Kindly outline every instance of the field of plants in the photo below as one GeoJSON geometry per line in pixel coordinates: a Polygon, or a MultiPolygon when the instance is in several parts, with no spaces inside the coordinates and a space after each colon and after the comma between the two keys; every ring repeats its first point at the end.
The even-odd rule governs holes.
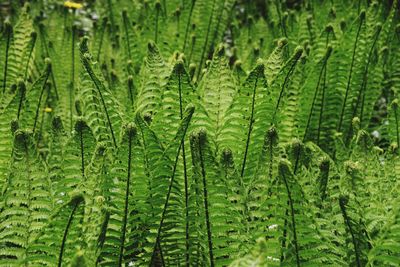
{"type": "Polygon", "coordinates": [[[1,0],[0,8],[0,266],[64,266],[81,267],[104,266],[228,266],[232,267],[265,266],[366,266],[373,267],[400,266],[400,2],[396,0],[253,0],[91,0],[81,1],[37,0],[1,0]]]}

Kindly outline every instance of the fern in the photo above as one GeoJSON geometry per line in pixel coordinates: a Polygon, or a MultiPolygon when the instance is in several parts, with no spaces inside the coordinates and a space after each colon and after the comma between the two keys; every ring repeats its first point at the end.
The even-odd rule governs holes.
{"type": "Polygon", "coordinates": [[[298,1],[170,0],[106,0],[79,2],[46,0],[23,4],[18,1],[6,1],[0,5],[0,266],[395,266],[399,265],[398,202],[400,169],[399,160],[399,110],[400,28],[398,24],[399,1],[334,0],[321,2],[310,0],[298,1]]]}

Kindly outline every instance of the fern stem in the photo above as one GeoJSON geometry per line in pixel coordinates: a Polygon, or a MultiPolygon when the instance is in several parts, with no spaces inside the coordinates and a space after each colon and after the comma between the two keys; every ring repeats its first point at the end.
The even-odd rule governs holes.
{"type": "Polygon", "coordinates": [[[163,15],[165,17],[167,17],[167,9],[166,0],[162,0],[163,12],[164,10],[163,15]]]}
{"type": "Polygon", "coordinates": [[[157,44],[158,38],[158,27],[159,19],[160,7],[159,3],[156,3],[156,13],[155,28],[155,33],[154,33],[155,35],[154,40],[155,44],[157,44]]]}
{"type": "Polygon", "coordinates": [[[26,80],[27,79],[29,64],[32,57],[33,52],[35,45],[37,37],[37,36],[36,32],[32,32],[31,37],[31,39],[29,45],[29,55],[26,64],[24,75],[24,80],[26,80]]]}
{"type": "Polygon", "coordinates": [[[21,94],[20,96],[19,105],[18,103],[17,119],[19,119],[23,104],[24,104],[25,96],[26,92],[26,88],[24,83],[21,83],[17,86],[19,86],[20,94],[21,94]]]}
{"type": "Polygon", "coordinates": [[[243,163],[242,161],[241,176],[243,179],[244,175],[244,174],[247,157],[250,141],[251,134],[253,126],[254,113],[255,103],[256,91],[258,80],[258,74],[257,76],[254,84],[252,100],[251,113],[248,130],[246,141],[246,145],[244,154],[243,163]]]}
{"type": "Polygon", "coordinates": [[[345,223],[348,228],[351,235],[353,245],[356,259],[357,267],[361,267],[362,265],[361,266],[359,251],[357,242],[355,237],[354,232],[350,223],[350,219],[347,214],[345,205],[345,201],[342,196],[342,198],[339,199],[339,202],[342,214],[345,221],[345,223]]]}
{"type": "MultiPolygon", "coordinates": [[[[104,219],[101,225],[101,228],[100,233],[97,239],[96,254],[96,255],[100,255],[98,252],[102,251],[104,244],[104,243],[106,239],[107,229],[109,223],[110,217],[110,212],[108,211],[106,211],[104,217],[104,219]]],[[[98,265],[100,258],[99,256],[96,261],[96,266],[98,265]]]]}
{"type": "Polygon", "coordinates": [[[162,214],[157,233],[156,241],[154,247],[150,264],[150,266],[154,266],[151,264],[153,264],[155,259],[157,247],[158,244],[159,246],[161,236],[161,232],[163,225],[166,213],[168,206],[171,193],[173,184],[175,179],[175,175],[179,158],[181,146],[182,146],[183,140],[181,140],[181,144],[178,149],[178,153],[176,155],[172,173],[170,181],[164,206],[162,214]]]}
{"type": "Polygon", "coordinates": [[[131,106],[133,107],[134,101],[134,87],[133,78],[134,77],[130,76],[128,78],[128,97],[130,101],[131,106]]]}
{"type": "Polygon", "coordinates": [[[286,206],[285,213],[285,218],[284,222],[282,238],[281,245],[281,252],[280,259],[281,265],[283,262],[285,257],[284,252],[285,247],[286,249],[286,244],[287,230],[287,226],[288,222],[287,218],[289,214],[289,211],[287,207],[286,206]]]}
{"type": "Polygon", "coordinates": [[[208,241],[210,264],[211,267],[214,267],[214,260],[213,251],[212,238],[210,222],[209,213],[208,206],[209,208],[208,201],[207,183],[206,180],[206,172],[204,162],[203,154],[202,152],[201,141],[199,141],[199,152],[200,162],[201,172],[203,183],[203,192],[204,204],[206,221],[207,233],[208,241]]]}
{"type": "Polygon", "coordinates": [[[315,37],[313,32],[312,30],[312,26],[311,19],[306,18],[308,19],[306,20],[307,26],[307,30],[310,37],[309,40],[312,47],[314,44],[315,37]]]}
{"type": "MultiPolygon", "coordinates": [[[[368,72],[370,63],[371,63],[373,52],[381,31],[381,26],[377,31],[372,45],[369,52],[367,63],[364,70],[363,75],[363,81],[358,95],[356,104],[354,108],[353,109],[352,118],[354,118],[355,117],[359,106],[361,101],[360,120],[360,128],[362,128],[363,116],[364,105],[365,99],[365,91],[367,86],[368,78],[368,72]]],[[[347,141],[347,143],[350,138],[351,134],[351,126],[350,124],[349,128],[346,141],[347,141]]]]}
{"type": "Polygon", "coordinates": [[[178,39],[180,36],[180,23],[181,25],[180,21],[180,17],[181,15],[179,11],[178,13],[178,9],[175,13],[176,19],[176,31],[178,39]]]}
{"type": "Polygon", "coordinates": [[[277,132],[275,126],[272,126],[268,131],[269,138],[268,142],[269,156],[269,166],[268,175],[270,182],[271,180],[271,185],[268,189],[267,194],[268,197],[270,197],[272,193],[272,185],[274,182],[273,172],[274,166],[274,161],[275,163],[273,150],[274,138],[276,141],[277,137],[277,132]]]}
{"type": "Polygon", "coordinates": [[[322,161],[319,167],[320,173],[318,177],[319,187],[319,191],[321,199],[321,207],[319,208],[322,208],[322,203],[325,199],[327,195],[327,190],[329,179],[330,165],[330,161],[325,159],[325,160],[322,161]]]}
{"type": "Polygon", "coordinates": [[[12,26],[9,24],[11,23],[6,23],[5,26],[5,30],[7,34],[7,37],[5,55],[4,71],[3,78],[3,91],[2,89],[3,94],[5,93],[7,84],[7,80],[8,64],[9,51],[11,38],[12,30],[12,26]]]}
{"type": "MultiPolygon", "coordinates": [[[[37,135],[38,139],[37,137],[36,148],[39,149],[40,144],[43,140],[43,134],[44,122],[45,116],[42,115],[40,120],[40,124],[39,133],[37,135]]],[[[49,105],[50,86],[51,85],[49,85],[45,87],[47,87],[47,91],[46,98],[44,102],[46,107],[50,106],[49,105]]],[[[43,114],[46,112],[44,110],[40,112],[43,114]]]]}
{"type": "MultiPolygon", "coordinates": [[[[317,138],[317,145],[321,144],[320,143],[320,139],[322,124],[323,116],[325,101],[326,86],[327,70],[327,66],[325,63],[325,66],[323,76],[322,95],[321,101],[321,105],[319,115],[318,125],[317,138]]],[[[328,49],[329,39],[331,31],[328,31],[327,34],[325,45],[326,49],[328,49]]]]}
{"type": "MultiPolygon", "coordinates": [[[[30,209],[32,200],[32,181],[31,172],[32,174],[31,165],[31,160],[30,155],[28,150],[29,148],[27,143],[28,141],[27,139],[29,138],[27,134],[24,134],[24,145],[23,143],[25,157],[26,159],[26,169],[27,175],[26,175],[28,186],[27,204],[28,210],[27,218],[26,219],[28,223],[28,229],[31,229],[32,225],[32,210],[30,209]]],[[[31,231],[27,230],[28,234],[26,235],[25,244],[28,246],[31,235],[31,231]]],[[[26,249],[24,250],[25,256],[26,259],[28,255],[28,250],[26,249]]],[[[27,266],[26,262],[25,261],[25,266],[27,266]]]]}
{"type": "MultiPolygon", "coordinates": [[[[115,24],[114,14],[113,9],[112,0],[107,0],[107,2],[109,14],[111,26],[111,32],[114,33],[115,33],[116,29],[115,24]]],[[[115,37],[114,41],[116,39],[115,37]]]]}
{"type": "Polygon", "coordinates": [[[185,32],[183,48],[182,51],[185,52],[187,41],[187,39],[189,32],[190,25],[193,12],[196,1],[197,0],[192,0],[191,3],[190,11],[189,14],[188,18],[185,32]]]}
{"type": "MultiPolygon", "coordinates": [[[[284,248],[286,247],[287,227],[288,222],[287,217],[289,214],[289,210],[286,206],[285,214],[284,227],[283,234],[283,238],[281,244],[282,244],[281,247],[284,248]]],[[[295,163],[293,173],[293,175],[296,175],[299,165],[301,152],[301,148],[300,147],[297,147],[296,151],[295,149],[295,163]]],[[[281,253],[280,261],[283,262],[284,258],[283,249],[281,253]]],[[[290,206],[290,203],[286,203],[289,204],[290,206]]]]}
{"type": "Polygon", "coordinates": [[[216,28],[215,30],[211,41],[210,50],[211,52],[213,49],[215,44],[215,40],[216,40],[218,36],[219,28],[221,24],[222,17],[226,0],[224,0],[221,6],[221,9],[217,17],[217,23],[216,28]]]}
{"type": "Polygon", "coordinates": [[[62,260],[66,243],[67,238],[69,230],[71,225],[76,211],[79,205],[82,201],[82,199],[78,200],[75,200],[74,206],[69,217],[66,227],[64,231],[63,238],[61,244],[59,255],[58,262],[57,266],[60,267],[62,266],[62,260]]]}
{"type": "MultiPolygon", "coordinates": [[[[305,130],[305,132],[303,138],[303,143],[306,139],[309,131],[312,115],[314,111],[315,104],[319,90],[320,85],[323,74],[326,69],[326,65],[328,60],[330,56],[331,50],[328,50],[327,53],[324,58],[323,65],[320,71],[317,83],[315,90],[313,99],[310,112],[308,116],[307,124],[305,130]]],[[[320,129],[318,129],[318,141],[319,139],[319,135],[320,129]]],[[[321,106],[321,111],[322,113],[323,106],[321,106]]],[[[325,91],[323,87],[323,96],[325,91]]],[[[319,120],[319,128],[320,126],[321,120],[320,122],[319,120]]],[[[323,82],[323,86],[325,87],[325,85],[323,82]]],[[[320,113],[320,117],[322,116],[320,113]]],[[[322,101],[323,103],[323,98],[322,101]]]]}
{"type": "MultiPolygon", "coordinates": [[[[169,200],[171,195],[172,190],[175,179],[176,170],[177,168],[180,155],[180,153],[188,127],[189,123],[194,111],[194,107],[188,116],[188,120],[187,124],[182,125],[184,126],[182,136],[180,136],[179,146],[177,150],[173,167],[169,184],[165,202],[161,217],[161,218],[157,232],[157,235],[150,263],[151,267],[154,262],[156,254],[157,247],[157,243],[159,245],[161,237],[161,231],[163,227],[167,209],[169,204],[169,200]]],[[[143,130],[141,126],[142,136],[143,134],[143,130]]],[[[161,157],[162,160],[164,156],[164,153],[161,157]]],[[[140,116],[136,116],[141,120],[140,116]]],[[[161,245],[160,247],[160,252],[161,250],[161,245]]],[[[143,140],[145,140],[144,138],[143,136],[143,140]]]]}
{"type": "Polygon", "coordinates": [[[106,16],[103,20],[102,27],[101,25],[100,41],[97,53],[96,60],[98,62],[99,62],[102,48],[104,40],[104,37],[107,25],[107,18],[106,16]]]}
{"type": "Polygon", "coordinates": [[[275,0],[275,4],[277,13],[278,15],[279,23],[281,27],[282,34],[287,38],[288,38],[285,24],[283,21],[282,17],[281,8],[281,2],[279,0],[275,0]]]}
{"type": "Polygon", "coordinates": [[[122,266],[122,265],[124,250],[126,231],[127,222],[128,210],[129,198],[130,188],[131,170],[132,150],[132,133],[129,133],[128,140],[128,163],[127,174],[126,189],[125,194],[124,211],[124,215],[123,219],[121,232],[120,249],[118,261],[118,266],[122,266]]]}
{"type": "Polygon", "coordinates": [[[61,44],[64,45],[65,37],[66,39],[67,29],[67,18],[69,11],[66,9],[64,9],[63,16],[63,34],[61,44]]]}
{"type": "Polygon", "coordinates": [[[296,227],[295,218],[295,214],[294,209],[293,202],[290,189],[289,188],[287,180],[284,173],[282,173],[282,177],[284,181],[288,196],[289,204],[290,206],[291,218],[293,230],[293,240],[295,248],[296,259],[296,263],[297,267],[300,267],[300,261],[298,244],[297,239],[296,227]]]}
{"type": "Polygon", "coordinates": [[[33,128],[32,130],[34,134],[36,127],[38,119],[39,116],[41,103],[44,92],[47,85],[47,81],[51,71],[51,65],[48,65],[46,69],[45,79],[42,86],[41,92],[39,98],[38,104],[36,108],[35,118],[33,128]]]}
{"type": "MultiPolygon", "coordinates": [[[[368,75],[369,65],[371,62],[372,54],[379,36],[381,30],[379,29],[378,29],[375,35],[375,37],[368,55],[368,58],[367,63],[364,69],[363,75],[363,79],[360,90],[358,92],[357,101],[354,107],[353,106],[352,118],[356,117],[357,111],[360,104],[361,102],[360,119],[360,128],[362,128],[362,124],[363,120],[362,119],[364,111],[365,91],[367,87],[368,79],[368,75]]],[[[346,144],[348,144],[350,140],[352,133],[352,125],[350,124],[347,132],[346,139],[346,144]]]]}
{"type": "Polygon", "coordinates": [[[321,105],[319,113],[318,125],[317,134],[317,145],[320,145],[320,139],[322,124],[324,107],[325,103],[325,99],[326,83],[327,70],[326,65],[325,65],[323,77],[322,88],[321,105]]]}
{"type": "MultiPolygon", "coordinates": [[[[86,59],[86,55],[82,55],[82,62],[87,72],[91,78],[99,94],[101,102],[105,112],[107,120],[110,130],[113,142],[115,148],[117,148],[117,144],[115,136],[111,122],[110,116],[102,94],[100,86],[101,88],[102,86],[104,90],[105,89],[96,75],[93,71],[87,58],[86,59]]],[[[82,48],[83,50],[87,48],[82,48]]],[[[80,52],[83,53],[83,51],[80,52]]]]}
{"type": "MultiPolygon", "coordinates": [[[[39,31],[40,39],[45,51],[45,56],[48,58],[50,58],[50,56],[47,41],[45,35],[44,25],[40,23],[39,27],[39,31]]],[[[56,98],[56,100],[59,100],[59,98],[57,86],[55,79],[53,70],[51,71],[51,75],[52,85],[53,85],[56,98]]],[[[36,63],[36,61],[33,62],[36,63]]]]}
{"type": "Polygon", "coordinates": [[[200,63],[198,67],[197,78],[197,80],[199,80],[201,72],[205,54],[208,42],[210,32],[213,19],[214,15],[215,4],[216,0],[213,0],[213,2],[210,17],[208,23],[206,35],[205,41],[203,45],[200,61],[200,63]]]}
{"type": "Polygon", "coordinates": [[[81,168],[82,178],[84,181],[85,177],[85,161],[84,152],[83,135],[83,127],[80,127],[79,135],[80,143],[81,160],[81,168]]]}
{"type": "Polygon", "coordinates": [[[394,109],[395,124],[396,130],[397,146],[399,149],[400,145],[400,136],[399,127],[400,129],[399,121],[398,117],[397,108],[394,109]]]}
{"type": "Polygon", "coordinates": [[[272,120],[274,123],[276,115],[278,111],[279,106],[284,93],[284,91],[291,75],[292,74],[297,63],[301,55],[302,54],[298,52],[295,56],[296,57],[287,74],[281,87],[280,93],[278,99],[277,104],[276,104],[272,120]]]}
{"type": "MultiPolygon", "coordinates": [[[[194,49],[196,42],[196,37],[194,36],[190,39],[192,39],[192,46],[191,44],[188,60],[188,64],[189,66],[193,55],[194,49]]],[[[192,78],[191,76],[192,80],[194,77],[194,73],[192,78]]]]}
{"type": "Polygon", "coordinates": [[[73,24],[72,29],[72,33],[71,52],[72,57],[71,74],[71,79],[69,91],[69,109],[70,125],[70,129],[72,129],[73,118],[72,114],[73,106],[74,84],[75,80],[75,37],[75,27],[73,24]]]}
{"type": "Polygon", "coordinates": [[[353,70],[355,59],[357,46],[359,39],[359,37],[361,30],[362,25],[364,21],[365,15],[366,14],[362,15],[361,13],[360,17],[360,21],[356,36],[356,37],[353,48],[351,65],[350,66],[349,75],[345,92],[345,96],[342,107],[340,115],[340,118],[338,126],[338,132],[340,132],[342,127],[343,120],[345,108],[346,107],[347,99],[349,94],[350,86],[353,70]]]}
{"type": "Polygon", "coordinates": [[[126,45],[128,53],[128,59],[131,60],[132,60],[131,45],[130,38],[128,32],[128,22],[127,13],[125,9],[122,14],[123,16],[124,34],[125,32],[126,45]]]}
{"type": "MultiPolygon", "coordinates": [[[[189,242],[189,225],[188,220],[189,222],[188,194],[188,186],[187,167],[186,162],[185,143],[183,139],[181,146],[182,144],[182,156],[183,160],[184,176],[185,198],[185,243],[186,249],[185,254],[186,266],[189,266],[189,247],[190,249],[189,242]]],[[[178,84],[179,94],[180,116],[181,121],[183,118],[183,114],[182,93],[181,74],[179,71],[178,76],[178,84]]]]}
{"type": "MultiPolygon", "coordinates": [[[[162,250],[160,243],[161,242],[158,242],[158,246],[160,257],[161,263],[161,267],[165,267],[165,265],[166,267],[165,262],[162,250]]],[[[153,266],[151,267],[156,267],[154,266],[153,266]]]]}

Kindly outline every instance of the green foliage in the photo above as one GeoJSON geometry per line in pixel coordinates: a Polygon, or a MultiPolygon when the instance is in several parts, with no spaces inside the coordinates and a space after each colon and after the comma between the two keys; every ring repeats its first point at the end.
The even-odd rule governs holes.
{"type": "Polygon", "coordinates": [[[358,266],[400,266],[400,209],[399,204],[400,182],[400,34],[398,1],[334,0],[330,1],[156,0],[103,0],[78,3],[47,0],[21,5],[22,1],[7,1],[0,6],[0,69],[0,266],[358,266]]]}

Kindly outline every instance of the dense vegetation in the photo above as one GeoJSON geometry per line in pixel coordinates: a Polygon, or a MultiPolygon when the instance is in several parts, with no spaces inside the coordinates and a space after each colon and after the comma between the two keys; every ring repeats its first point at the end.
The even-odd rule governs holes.
{"type": "Polygon", "coordinates": [[[398,1],[350,0],[259,1],[215,0],[103,0],[80,3],[45,0],[33,0],[28,4],[23,1],[2,1],[0,8],[0,96],[0,266],[400,266],[400,114],[398,98],[400,93],[400,14],[398,1]]]}

